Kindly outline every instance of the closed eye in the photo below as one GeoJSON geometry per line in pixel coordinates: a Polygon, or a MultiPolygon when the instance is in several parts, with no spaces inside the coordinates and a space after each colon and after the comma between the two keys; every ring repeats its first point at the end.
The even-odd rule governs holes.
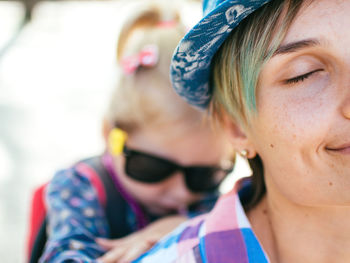
{"type": "Polygon", "coordinates": [[[301,82],[308,78],[313,74],[320,71],[323,71],[323,69],[317,69],[315,70],[302,75],[289,79],[285,80],[285,84],[292,84],[296,83],[301,82]]]}

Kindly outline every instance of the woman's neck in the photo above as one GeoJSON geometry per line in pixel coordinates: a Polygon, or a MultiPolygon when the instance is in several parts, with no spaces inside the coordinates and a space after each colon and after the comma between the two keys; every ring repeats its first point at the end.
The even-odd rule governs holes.
{"type": "Polygon", "coordinates": [[[262,245],[269,256],[272,263],[307,263],[316,262],[320,263],[343,262],[350,262],[350,207],[318,207],[304,206],[293,203],[273,191],[268,191],[268,193],[263,199],[255,208],[248,212],[248,217],[252,225],[253,230],[256,234],[262,245]]]}

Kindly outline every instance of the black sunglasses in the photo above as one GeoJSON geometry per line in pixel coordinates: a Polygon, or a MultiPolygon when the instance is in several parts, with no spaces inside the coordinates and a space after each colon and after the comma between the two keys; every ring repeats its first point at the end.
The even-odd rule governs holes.
{"type": "Polygon", "coordinates": [[[209,192],[216,190],[225,177],[232,171],[233,165],[230,161],[227,167],[211,166],[183,166],[171,161],[160,157],[130,149],[124,146],[123,152],[126,159],[125,167],[125,171],[128,176],[133,179],[145,183],[158,183],[168,178],[176,172],[178,171],[183,173],[187,187],[190,191],[198,193],[209,192]]]}

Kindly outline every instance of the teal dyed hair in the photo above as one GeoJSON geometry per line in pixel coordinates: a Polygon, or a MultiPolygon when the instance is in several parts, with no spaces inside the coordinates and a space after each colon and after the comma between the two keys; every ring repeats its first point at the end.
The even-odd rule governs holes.
{"type": "MultiPolygon", "coordinates": [[[[244,129],[249,127],[252,116],[258,116],[256,97],[256,90],[259,84],[259,76],[264,65],[271,57],[279,46],[298,11],[303,3],[303,0],[273,0],[246,18],[229,36],[213,58],[212,65],[211,83],[213,90],[213,96],[210,108],[216,120],[223,121],[226,114],[235,122],[244,129]]],[[[252,194],[249,199],[243,205],[246,211],[257,205],[266,193],[263,162],[258,154],[253,158],[248,160],[252,171],[252,194]]]]}
{"type": "Polygon", "coordinates": [[[258,85],[259,77],[261,70],[266,62],[270,59],[282,41],[290,25],[297,13],[303,1],[301,0],[276,0],[270,2],[252,14],[244,20],[238,26],[225,41],[213,58],[212,67],[211,84],[213,88],[212,110],[215,116],[220,119],[222,110],[226,111],[233,119],[241,123],[248,124],[252,114],[257,113],[256,96],[256,89],[258,85]]]}

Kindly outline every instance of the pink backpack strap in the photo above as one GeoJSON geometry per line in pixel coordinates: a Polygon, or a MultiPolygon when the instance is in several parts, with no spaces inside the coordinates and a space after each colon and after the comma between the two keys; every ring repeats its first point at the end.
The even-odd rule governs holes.
{"type": "Polygon", "coordinates": [[[95,189],[97,193],[99,202],[102,206],[106,207],[106,203],[107,201],[105,189],[100,177],[94,169],[87,164],[83,162],[79,162],[75,167],[76,170],[80,173],[87,177],[95,189]]]}
{"type": "Polygon", "coordinates": [[[30,254],[33,248],[36,237],[37,236],[43,221],[44,221],[46,215],[45,196],[45,191],[47,184],[48,183],[46,183],[34,189],[31,202],[30,215],[30,220],[29,224],[27,242],[27,246],[28,258],[30,258],[30,254]]]}

